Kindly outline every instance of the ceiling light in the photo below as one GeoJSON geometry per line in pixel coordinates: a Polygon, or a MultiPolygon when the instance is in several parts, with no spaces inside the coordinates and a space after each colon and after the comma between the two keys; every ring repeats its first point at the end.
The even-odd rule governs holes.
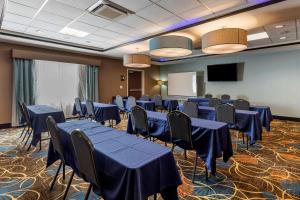
{"type": "Polygon", "coordinates": [[[287,38],[284,36],[279,38],[281,39],[279,40],[283,40],[287,38]]]}
{"type": "Polygon", "coordinates": [[[146,68],[151,66],[151,61],[150,56],[144,54],[140,54],[136,53],[138,54],[128,54],[123,56],[123,65],[127,67],[140,68],[146,68]]]}
{"type": "Polygon", "coordinates": [[[89,35],[89,33],[82,31],[67,27],[65,27],[60,31],[59,31],[60,33],[73,36],[78,37],[84,37],[88,35],[89,35]]]}
{"type": "Polygon", "coordinates": [[[285,26],[283,25],[276,25],[275,28],[280,29],[278,28],[283,28],[285,26]]]}
{"type": "Polygon", "coordinates": [[[265,32],[259,32],[261,33],[252,34],[247,36],[247,40],[250,41],[262,39],[269,38],[268,34],[265,32]]]}
{"type": "Polygon", "coordinates": [[[241,51],[247,48],[247,31],[239,28],[225,28],[217,30],[216,30],[203,35],[202,40],[202,50],[204,53],[211,54],[223,54],[232,53],[236,52],[241,51]]]}
{"type": "Polygon", "coordinates": [[[168,36],[162,36],[154,38],[151,39],[149,43],[150,48],[150,52],[149,53],[154,56],[163,57],[175,57],[186,56],[192,54],[192,41],[189,37],[170,35],[166,35],[168,36]]]}
{"type": "Polygon", "coordinates": [[[37,33],[42,33],[42,31],[40,30],[36,30],[37,33]]]}

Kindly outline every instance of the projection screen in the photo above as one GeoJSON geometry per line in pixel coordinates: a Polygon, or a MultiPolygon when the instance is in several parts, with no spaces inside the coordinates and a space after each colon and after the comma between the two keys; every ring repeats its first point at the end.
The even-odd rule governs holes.
{"type": "Polygon", "coordinates": [[[196,72],[186,72],[182,73],[172,73],[168,74],[168,95],[173,96],[197,96],[197,76],[196,72]]]}

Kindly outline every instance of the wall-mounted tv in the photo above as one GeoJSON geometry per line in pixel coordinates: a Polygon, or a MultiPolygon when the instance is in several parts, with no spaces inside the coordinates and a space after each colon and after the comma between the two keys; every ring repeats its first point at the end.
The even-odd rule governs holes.
{"type": "Polygon", "coordinates": [[[243,76],[243,69],[244,63],[229,63],[231,64],[227,64],[209,65],[207,67],[207,79],[209,82],[212,81],[241,81],[243,76]]]}

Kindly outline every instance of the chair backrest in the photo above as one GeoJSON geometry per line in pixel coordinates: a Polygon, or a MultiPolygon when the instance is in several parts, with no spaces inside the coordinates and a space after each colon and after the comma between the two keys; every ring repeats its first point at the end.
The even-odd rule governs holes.
{"type": "Polygon", "coordinates": [[[65,163],[65,159],[64,148],[62,144],[61,136],[58,128],[56,122],[52,116],[48,116],[46,120],[47,127],[49,132],[51,136],[51,141],[55,152],[59,154],[61,160],[65,163]]]}
{"type": "Polygon", "coordinates": [[[213,95],[208,93],[209,94],[205,94],[205,98],[213,98],[213,95]]]}
{"type": "Polygon", "coordinates": [[[155,106],[163,106],[162,102],[162,98],[161,95],[155,95],[154,98],[155,106]]]}
{"type": "Polygon", "coordinates": [[[222,94],[224,95],[221,95],[221,99],[224,100],[230,100],[230,95],[226,94],[222,94]]]}
{"type": "Polygon", "coordinates": [[[78,114],[82,117],[84,116],[82,107],[80,98],[76,97],[78,98],[75,98],[75,107],[78,114]]]}
{"type": "Polygon", "coordinates": [[[150,101],[150,96],[148,95],[143,95],[140,99],[144,101],[150,101]]]}
{"type": "Polygon", "coordinates": [[[221,104],[221,100],[217,98],[210,98],[209,101],[209,107],[215,107],[220,104],[221,104]]]}
{"type": "Polygon", "coordinates": [[[74,130],[71,134],[71,138],[79,168],[80,176],[86,181],[91,183],[91,184],[100,188],[100,181],[97,175],[96,165],[95,164],[94,152],[94,147],[92,143],[83,131],[76,129],[78,130],[74,130]]]}
{"type": "Polygon", "coordinates": [[[132,111],[131,110],[135,105],[136,107],[136,101],[135,97],[131,96],[129,96],[127,102],[126,108],[128,111],[132,111]]]}
{"type": "Polygon", "coordinates": [[[181,140],[188,144],[192,147],[193,146],[192,141],[192,133],[191,118],[185,114],[179,111],[172,111],[168,113],[167,118],[170,130],[171,138],[172,142],[176,141],[181,140]]]}
{"type": "Polygon", "coordinates": [[[194,102],[192,102],[186,101],[185,103],[184,101],[183,108],[183,112],[189,116],[189,117],[194,118],[198,118],[198,104],[194,102]]]}
{"type": "Polygon", "coordinates": [[[133,129],[136,131],[148,131],[147,114],[145,110],[141,107],[137,105],[131,109],[131,117],[133,129]]]}
{"type": "Polygon", "coordinates": [[[218,121],[231,124],[235,124],[235,110],[234,106],[233,106],[229,104],[221,104],[217,106],[216,107],[216,117],[217,121],[218,121]]]}
{"type": "Polygon", "coordinates": [[[31,124],[29,112],[26,104],[23,102],[22,105],[23,110],[24,114],[24,116],[27,126],[31,126],[31,124]]]}
{"type": "Polygon", "coordinates": [[[86,100],[87,115],[90,117],[94,118],[95,116],[94,105],[93,101],[89,100],[86,100]]]}
{"type": "Polygon", "coordinates": [[[239,100],[235,100],[233,103],[233,104],[235,108],[235,109],[242,110],[249,110],[250,108],[250,103],[248,101],[241,99],[237,99],[239,100]]]}
{"type": "Polygon", "coordinates": [[[116,104],[120,110],[124,110],[125,108],[124,107],[123,98],[119,95],[117,95],[115,101],[116,104]]]}

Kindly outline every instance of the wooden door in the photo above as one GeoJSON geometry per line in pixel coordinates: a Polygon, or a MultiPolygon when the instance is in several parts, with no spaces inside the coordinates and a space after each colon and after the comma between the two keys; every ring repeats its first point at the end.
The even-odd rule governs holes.
{"type": "Polygon", "coordinates": [[[142,71],[137,71],[129,70],[128,73],[128,96],[132,96],[138,99],[142,96],[142,71]]]}

